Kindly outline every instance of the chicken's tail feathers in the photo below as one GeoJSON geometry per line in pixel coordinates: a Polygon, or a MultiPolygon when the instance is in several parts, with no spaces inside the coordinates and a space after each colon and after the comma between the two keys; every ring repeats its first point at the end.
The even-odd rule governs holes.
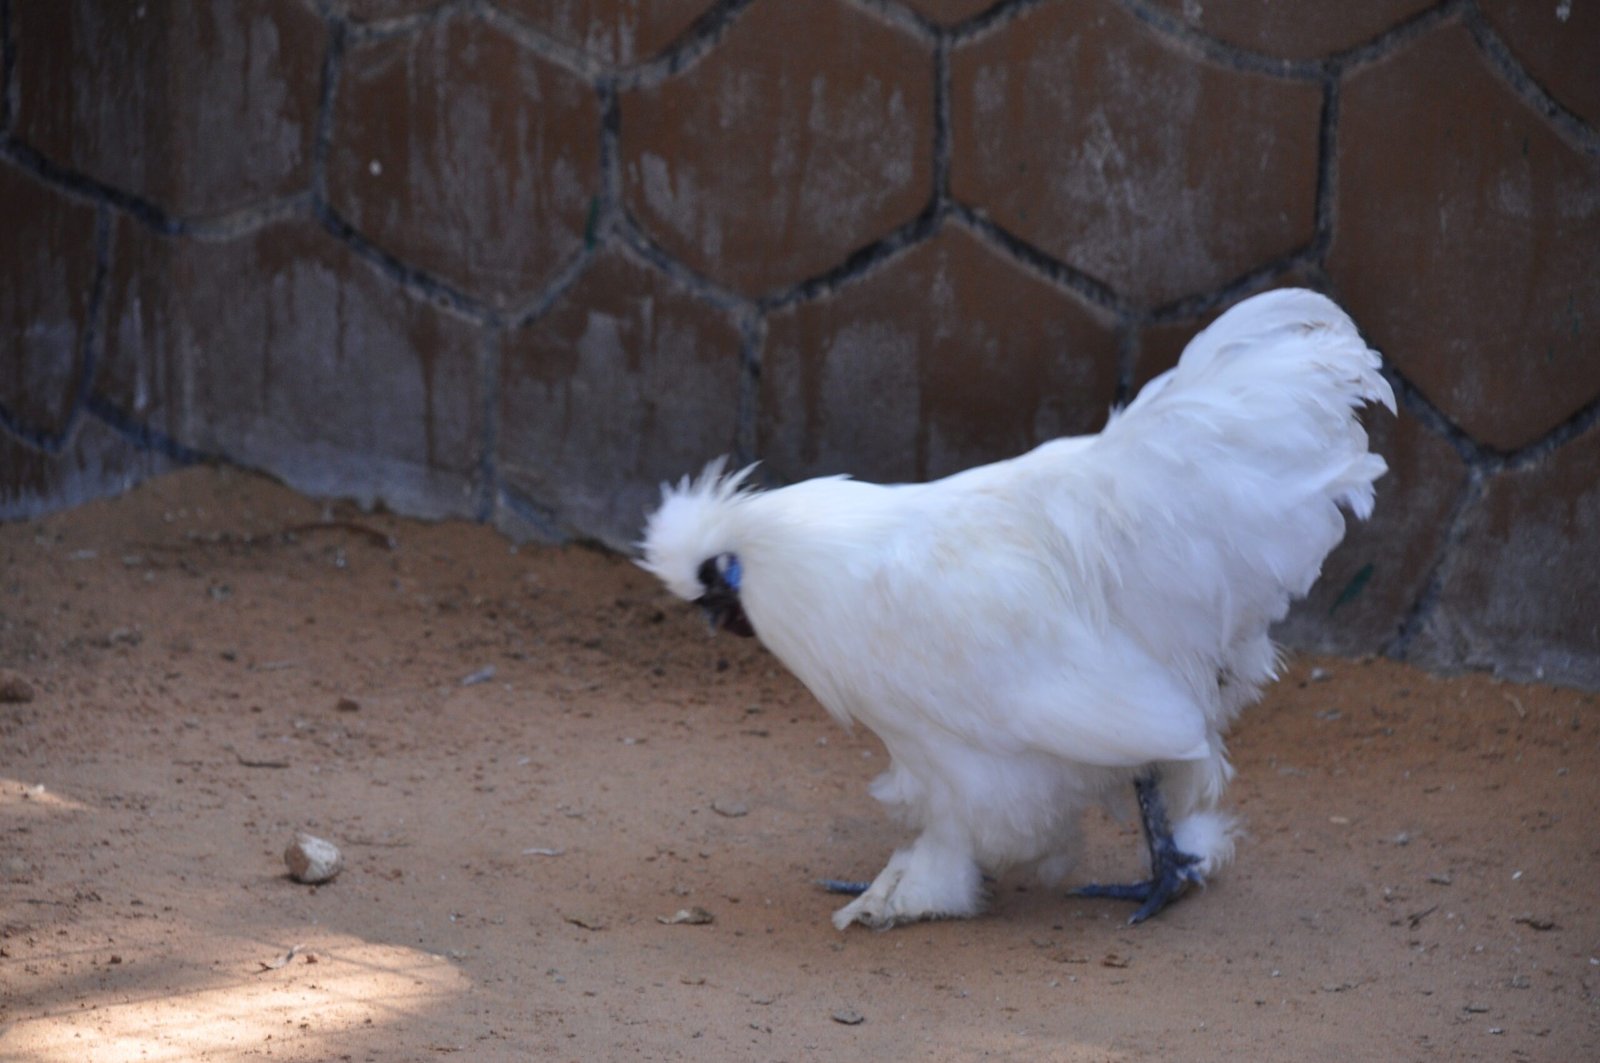
{"type": "MultiPolygon", "coordinates": [[[[1352,319],[1328,297],[1307,289],[1288,288],[1266,292],[1237,303],[1189,342],[1179,363],[1191,373],[1204,370],[1242,349],[1256,348],[1288,338],[1316,342],[1319,337],[1336,350],[1335,358],[1346,360],[1367,370],[1349,382],[1364,401],[1377,401],[1394,411],[1395,403],[1391,389],[1376,371],[1381,364],[1377,353],[1368,349],[1352,319]]],[[[1137,399],[1143,401],[1153,397],[1153,391],[1162,390],[1151,384],[1137,399]]]]}
{"type": "Polygon", "coordinates": [[[731,548],[732,516],[741,502],[756,493],[748,483],[759,462],[729,473],[727,455],[711,460],[696,477],[685,476],[676,483],[661,484],[662,502],[647,520],[643,538],[635,545],[641,554],[636,563],[659,578],[675,595],[691,601],[703,592],[697,572],[704,561],[731,548]]]}
{"type": "MultiPolygon", "coordinates": [[[[1258,295],[1235,305],[1189,342],[1177,366],[1149,382],[1130,405],[1117,413],[1119,418],[1182,395],[1191,398],[1219,398],[1208,391],[1224,392],[1245,402],[1273,403],[1284,398],[1323,405],[1340,402],[1346,409],[1377,403],[1396,413],[1396,402],[1390,383],[1382,376],[1380,356],[1366,345],[1352,319],[1328,297],[1306,289],[1280,289],[1258,295]]],[[[1247,415],[1259,412],[1241,404],[1237,411],[1247,415]]]]}
{"type": "Polygon", "coordinates": [[[1352,319],[1329,298],[1305,289],[1282,289],[1258,295],[1231,308],[1190,342],[1176,367],[1151,381],[1130,405],[1114,418],[1105,435],[1165,439],[1171,447],[1185,446],[1203,474],[1207,457],[1219,463],[1222,475],[1233,475],[1240,460],[1288,502],[1311,496],[1330,499],[1361,520],[1371,516],[1375,481],[1388,470],[1384,458],[1369,451],[1367,435],[1356,410],[1377,403],[1394,413],[1397,409],[1392,387],[1382,374],[1380,355],[1366,345],[1352,319]]]}
{"type": "Polygon", "coordinates": [[[1138,620],[1164,652],[1190,653],[1209,665],[1226,658],[1243,639],[1259,638],[1268,623],[1283,616],[1291,599],[1304,596],[1346,530],[1341,508],[1362,519],[1373,511],[1374,483],[1387,469],[1382,457],[1372,453],[1358,411],[1371,402],[1395,410],[1394,396],[1376,352],[1369,349],[1351,319],[1332,301],[1314,292],[1290,289],[1262,294],[1232,308],[1192,340],[1175,368],[1152,381],[1083,454],[1076,473],[1101,514],[1090,535],[1101,555],[1109,606],[1138,620]]]}

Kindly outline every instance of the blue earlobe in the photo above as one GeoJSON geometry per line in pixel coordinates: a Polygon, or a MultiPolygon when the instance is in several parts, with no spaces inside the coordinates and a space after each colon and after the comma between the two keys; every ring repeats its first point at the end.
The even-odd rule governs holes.
{"type": "Polygon", "coordinates": [[[727,564],[723,575],[724,579],[729,587],[737,592],[740,588],[742,576],[742,567],[737,555],[729,554],[727,564]]]}

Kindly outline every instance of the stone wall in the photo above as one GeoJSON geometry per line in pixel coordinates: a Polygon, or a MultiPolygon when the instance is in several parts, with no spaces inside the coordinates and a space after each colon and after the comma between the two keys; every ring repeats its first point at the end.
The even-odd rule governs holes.
{"type": "Polygon", "coordinates": [[[1106,409],[1173,361],[1193,331],[1244,295],[1283,284],[1313,285],[1343,301],[1387,360],[1403,416],[1374,418],[1374,436],[1391,463],[1374,521],[1354,533],[1282,634],[1299,645],[1600,684],[1600,5],[1559,0],[1362,0],[1330,5],[1180,0],[140,0],[0,0],[4,93],[0,103],[0,516],[14,520],[112,491],[172,465],[213,458],[265,470],[306,491],[495,522],[511,533],[630,541],[658,483],[723,452],[764,459],[776,480],[847,469],[868,478],[928,478],[1102,424],[1106,409]]]}

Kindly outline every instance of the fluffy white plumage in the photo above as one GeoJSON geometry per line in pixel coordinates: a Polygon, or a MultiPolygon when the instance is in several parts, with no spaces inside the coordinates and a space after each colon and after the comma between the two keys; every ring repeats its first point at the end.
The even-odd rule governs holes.
{"type": "Polygon", "coordinates": [[[1394,410],[1393,394],[1351,320],[1330,300],[1307,290],[1280,290],[1239,303],[1193,340],[1174,369],[1154,380],[1097,435],[1054,440],[1018,457],[928,483],[882,486],[834,476],[761,492],[714,461],[698,478],[667,487],[645,531],[642,564],[681,598],[744,614],[761,639],[841,722],[859,721],[881,737],[893,761],[871,792],[919,834],[834,921],[881,927],[922,918],[971,915],[983,905],[982,874],[1028,864],[1054,883],[1070,866],[1079,814],[1155,768],[1179,849],[1195,857],[1190,881],[1204,880],[1232,856],[1232,819],[1216,808],[1231,771],[1222,739],[1228,725],[1274,675],[1277,658],[1267,630],[1312,584],[1346,527],[1340,506],[1365,519],[1386,463],[1370,452],[1356,410],[1372,401],[1394,410]]]}

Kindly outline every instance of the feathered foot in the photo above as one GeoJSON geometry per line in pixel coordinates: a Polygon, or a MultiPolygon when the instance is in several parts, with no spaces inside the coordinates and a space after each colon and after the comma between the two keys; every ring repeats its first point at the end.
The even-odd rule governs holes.
{"type": "Polygon", "coordinates": [[[1129,920],[1129,926],[1141,923],[1183,894],[1191,884],[1203,882],[1199,867],[1200,857],[1179,850],[1175,843],[1159,788],[1159,774],[1153,770],[1134,781],[1150,858],[1151,878],[1140,882],[1120,885],[1089,884],[1070,891],[1076,896],[1137,901],[1142,903],[1129,920]]]}
{"type": "MultiPolygon", "coordinates": [[[[924,832],[910,847],[896,851],[878,877],[848,904],[834,913],[832,922],[841,931],[856,922],[875,930],[924,919],[967,917],[976,913],[982,906],[983,896],[979,868],[963,848],[951,845],[924,832]]],[[[855,883],[839,882],[837,892],[856,893],[855,883]]]]}

